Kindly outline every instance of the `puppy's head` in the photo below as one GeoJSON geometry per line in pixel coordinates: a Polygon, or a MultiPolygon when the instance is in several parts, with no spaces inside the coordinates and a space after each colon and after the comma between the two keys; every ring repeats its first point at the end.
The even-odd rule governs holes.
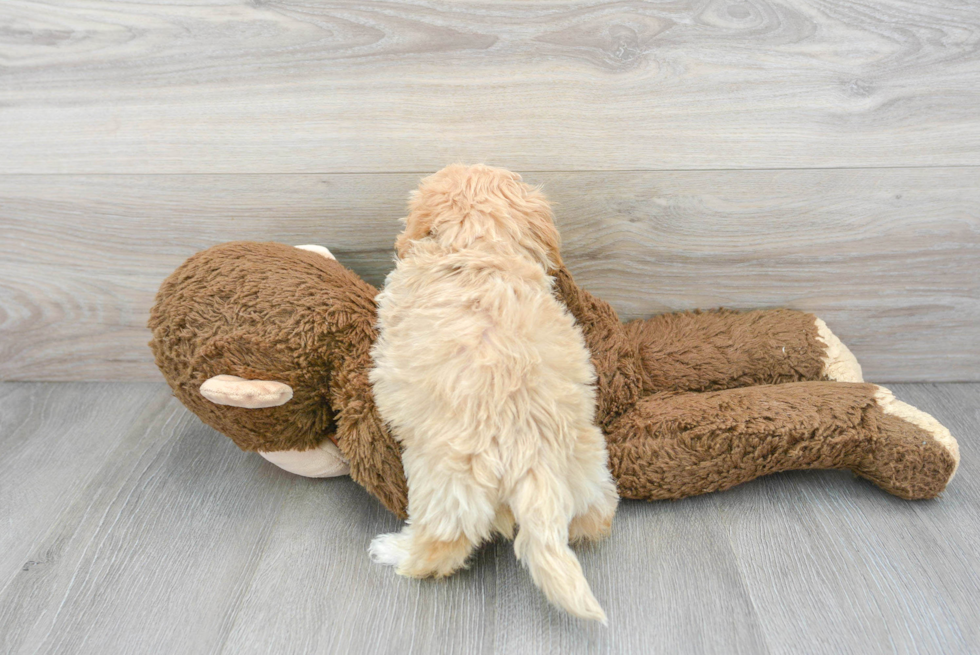
{"type": "Polygon", "coordinates": [[[519,247],[549,272],[561,266],[559,233],[555,227],[549,203],[542,193],[522,182],[518,174],[502,169],[482,165],[468,166],[458,164],[449,166],[423,180],[410,199],[408,216],[404,219],[405,229],[396,241],[396,249],[400,257],[404,257],[414,243],[423,239],[432,239],[451,252],[470,247],[480,241],[508,241],[519,247]]]}

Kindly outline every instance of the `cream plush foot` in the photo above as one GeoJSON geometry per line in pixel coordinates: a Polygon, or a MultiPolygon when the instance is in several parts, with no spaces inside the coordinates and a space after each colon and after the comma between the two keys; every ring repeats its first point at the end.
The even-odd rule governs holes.
{"type": "Polygon", "coordinates": [[[863,375],[861,367],[856,358],[851,352],[829,328],[822,319],[816,318],[816,325],[818,333],[818,339],[826,348],[826,352],[822,359],[824,363],[823,373],[831,380],[841,382],[863,382],[863,375]]]}

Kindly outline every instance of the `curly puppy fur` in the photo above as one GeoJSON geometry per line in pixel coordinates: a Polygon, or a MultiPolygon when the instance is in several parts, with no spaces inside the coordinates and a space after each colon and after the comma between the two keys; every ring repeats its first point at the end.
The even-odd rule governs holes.
{"type": "Polygon", "coordinates": [[[546,198],[511,172],[482,166],[451,166],[424,180],[412,197],[404,231],[396,242],[398,261],[378,299],[380,336],[372,352],[375,366],[370,375],[378,407],[403,449],[403,462],[408,482],[408,522],[401,533],[378,536],[370,548],[375,561],[396,566],[400,574],[418,577],[448,575],[464,565],[472,550],[495,531],[512,538],[515,521],[520,527],[513,546],[535,581],[551,601],[582,618],[606,621],[568,541],[599,538],[608,532],[619,499],[608,468],[605,441],[595,422],[594,370],[580,327],[554,296],[551,272],[560,266],[559,239],[546,198]]]}

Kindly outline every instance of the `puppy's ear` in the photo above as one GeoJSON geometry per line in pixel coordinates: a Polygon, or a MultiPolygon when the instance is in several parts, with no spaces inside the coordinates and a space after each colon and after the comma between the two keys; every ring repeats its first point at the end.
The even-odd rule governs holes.
{"type": "Polygon", "coordinates": [[[537,255],[541,263],[550,274],[562,266],[562,261],[560,252],[561,244],[560,234],[555,225],[550,205],[546,197],[537,189],[530,189],[525,197],[524,211],[527,224],[528,248],[537,255]]]}
{"type": "Polygon", "coordinates": [[[409,235],[407,229],[396,237],[395,245],[396,253],[399,258],[404,258],[411,243],[414,239],[420,237],[414,237],[409,235]]]}
{"type": "Polygon", "coordinates": [[[420,192],[416,190],[411,193],[409,203],[409,215],[403,219],[405,227],[401,234],[397,237],[395,244],[396,251],[399,258],[403,258],[412,242],[430,236],[433,223],[433,214],[423,202],[420,192]]]}

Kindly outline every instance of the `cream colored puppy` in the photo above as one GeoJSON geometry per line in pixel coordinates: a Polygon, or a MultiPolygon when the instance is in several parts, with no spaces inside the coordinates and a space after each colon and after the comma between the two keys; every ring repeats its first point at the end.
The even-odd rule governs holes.
{"type": "Polygon", "coordinates": [[[564,307],[553,297],[550,271],[560,265],[559,239],[546,198],[507,170],[455,164],[425,179],[412,197],[404,231],[396,241],[397,263],[378,298],[380,335],[374,348],[371,378],[379,411],[403,447],[403,461],[408,483],[408,521],[402,532],[378,536],[369,549],[375,561],[395,566],[399,574],[418,577],[449,575],[464,565],[474,548],[497,531],[512,539],[515,521],[519,527],[514,550],[549,599],[576,616],[605,622],[605,615],[592,593],[568,541],[599,538],[608,532],[618,501],[602,433],[594,423],[594,371],[582,333],[564,307]]]}

